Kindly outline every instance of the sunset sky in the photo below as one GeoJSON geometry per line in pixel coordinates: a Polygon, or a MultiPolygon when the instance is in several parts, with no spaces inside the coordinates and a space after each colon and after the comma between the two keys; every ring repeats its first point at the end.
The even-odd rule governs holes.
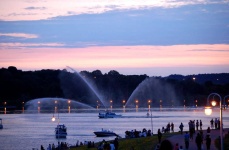
{"type": "Polygon", "coordinates": [[[117,70],[120,74],[129,75],[137,74],[135,75],[145,74],[152,76],[167,76],[171,74],[179,74],[186,75],[208,73],[229,73],[229,0],[120,0],[6,0],[0,0],[0,68],[6,68],[9,66],[14,66],[22,70],[60,69],[64,69],[69,66],[79,71],[85,70],[90,71],[100,69],[102,73],[106,73],[111,70],[117,70]]]}

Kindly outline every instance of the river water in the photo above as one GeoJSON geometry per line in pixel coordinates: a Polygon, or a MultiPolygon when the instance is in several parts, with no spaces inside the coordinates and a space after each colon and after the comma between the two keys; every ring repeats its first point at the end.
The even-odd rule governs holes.
{"type": "MultiPolygon", "coordinates": [[[[157,132],[158,128],[165,127],[169,122],[173,122],[175,126],[173,130],[177,131],[179,130],[178,126],[182,121],[184,125],[184,130],[188,130],[188,124],[189,120],[202,120],[203,124],[203,129],[206,129],[210,124],[210,120],[213,118],[219,118],[219,114],[220,114],[218,109],[213,110],[212,116],[205,116],[203,108],[189,108],[191,109],[183,108],[175,108],[171,109],[152,109],[152,117],[146,117],[147,110],[125,110],[125,111],[121,109],[112,111],[122,115],[122,118],[99,119],[98,116],[98,112],[88,110],[88,111],[73,113],[59,113],[60,124],[65,124],[68,131],[68,135],[66,139],[59,139],[59,141],[67,142],[72,145],[75,145],[78,139],[79,142],[90,141],[98,142],[104,139],[107,140],[113,140],[115,137],[100,138],[95,136],[93,132],[103,129],[111,130],[122,137],[125,137],[125,130],[141,130],[144,128],[153,130],[153,134],[157,132]]],[[[54,143],[55,145],[58,143],[58,139],[55,138],[54,130],[57,124],[57,121],[53,122],[51,120],[53,113],[25,113],[27,112],[19,114],[0,114],[0,116],[3,120],[3,124],[4,128],[0,132],[0,150],[31,150],[35,148],[39,149],[42,144],[46,149],[48,145],[54,143]]],[[[223,118],[224,128],[229,128],[229,111],[225,110],[223,113],[223,118]]]]}

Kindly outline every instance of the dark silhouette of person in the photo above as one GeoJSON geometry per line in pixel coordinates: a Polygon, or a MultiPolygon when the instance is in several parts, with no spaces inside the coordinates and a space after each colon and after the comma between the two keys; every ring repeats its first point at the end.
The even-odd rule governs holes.
{"type": "Polygon", "coordinates": [[[115,138],[114,142],[115,150],[118,150],[119,142],[118,143],[118,138],[115,138]]]}
{"type": "Polygon", "coordinates": [[[184,137],[185,142],[185,146],[186,150],[190,149],[189,148],[189,144],[190,136],[187,131],[184,137]]]}
{"type": "Polygon", "coordinates": [[[211,139],[210,135],[207,135],[206,140],[206,144],[207,150],[210,150],[211,143],[211,139]]]}
{"type": "Polygon", "coordinates": [[[42,144],[41,146],[41,150],[45,150],[42,144]]]}
{"type": "Polygon", "coordinates": [[[161,143],[159,150],[173,150],[173,146],[171,142],[170,141],[166,139],[167,140],[163,140],[161,143]]]}
{"type": "Polygon", "coordinates": [[[195,140],[197,147],[198,150],[201,150],[202,138],[200,134],[201,133],[198,133],[195,140]]]}
{"type": "Polygon", "coordinates": [[[181,134],[183,134],[183,128],[184,126],[182,122],[181,123],[179,127],[181,132],[181,134]]]}
{"type": "Polygon", "coordinates": [[[159,128],[158,131],[158,136],[157,134],[158,138],[158,142],[161,143],[162,134],[159,128]]]}

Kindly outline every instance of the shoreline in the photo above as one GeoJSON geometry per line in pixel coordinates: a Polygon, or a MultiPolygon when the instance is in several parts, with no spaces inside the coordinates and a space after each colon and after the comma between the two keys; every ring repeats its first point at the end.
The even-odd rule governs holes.
{"type": "MultiPolygon", "coordinates": [[[[134,142],[135,144],[137,140],[140,146],[150,147],[149,146],[151,147],[150,150],[154,150],[156,147],[158,143],[157,133],[152,136],[148,137],[130,138],[124,138],[118,139],[120,143],[120,145],[124,145],[127,150],[131,148],[129,145],[125,145],[124,143],[130,143],[130,145],[133,145],[134,150],[138,150],[138,148],[136,147],[134,147],[134,142]],[[148,144],[147,141],[151,141],[151,145],[146,145],[148,144]],[[146,143],[144,144],[143,145],[139,143],[146,143]],[[141,142],[138,141],[143,141],[141,142]]],[[[162,141],[166,139],[170,141],[174,147],[177,142],[180,145],[178,146],[183,146],[183,149],[185,150],[185,146],[184,139],[185,132],[189,132],[188,131],[184,131],[183,134],[179,134],[181,133],[179,132],[163,133],[162,137],[162,141]]],[[[211,134],[211,150],[218,150],[216,146],[216,142],[215,141],[219,136],[220,129],[211,129],[210,136],[211,134]]],[[[198,130],[194,135],[194,136],[193,140],[190,140],[190,143],[189,150],[195,150],[197,149],[195,141],[195,138],[198,131],[202,131],[200,130],[198,130]]],[[[77,147],[70,147],[70,150],[85,150],[89,148],[85,145],[77,147]]],[[[229,131],[229,128],[225,128],[223,131],[224,138],[229,131]]],[[[96,150],[98,145],[103,141],[101,141],[95,143],[95,147],[89,149],[93,150],[96,150]]],[[[204,137],[205,137],[207,130],[202,130],[203,132],[204,137]]],[[[205,139],[203,142],[204,149],[206,149],[205,139]]],[[[109,140],[111,141],[107,141],[107,142],[111,142],[114,140],[109,140]]]]}

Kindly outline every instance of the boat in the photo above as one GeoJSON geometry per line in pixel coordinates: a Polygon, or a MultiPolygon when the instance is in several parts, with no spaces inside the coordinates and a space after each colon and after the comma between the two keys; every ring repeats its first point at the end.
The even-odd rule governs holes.
{"type": "Polygon", "coordinates": [[[101,131],[97,131],[93,133],[98,137],[102,137],[113,136],[119,136],[117,134],[112,131],[108,130],[104,130],[102,129],[101,131]]]}
{"type": "Polygon", "coordinates": [[[104,112],[101,113],[101,111],[98,116],[100,118],[115,118],[123,116],[119,114],[118,116],[116,113],[108,111],[104,112]]]}
{"type": "Polygon", "coordinates": [[[62,125],[57,125],[56,129],[55,127],[55,132],[56,138],[66,138],[67,134],[67,129],[65,125],[64,124],[62,125]]]}
{"type": "Polygon", "coordinates": [[[2,120],[0,117],[0,129],[3,129],[2,120]]]}

